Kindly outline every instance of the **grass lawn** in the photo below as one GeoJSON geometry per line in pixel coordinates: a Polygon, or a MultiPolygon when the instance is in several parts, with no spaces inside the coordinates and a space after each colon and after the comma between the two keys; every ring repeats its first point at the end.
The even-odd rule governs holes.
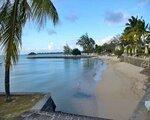
{"type": "Polygon", "coordinates": [[[17,116],[18,116],[22,113],[28,110],[35,105],[35,103],[39,101],[42,97],[43,95],[38,94],[36,95],[16,95],[12,96],[12,99],[14,99],[10,102],[9,103],[5,102],[5,96],[1,95],[0,96],[0,120],[15,120],[17,116]]]}

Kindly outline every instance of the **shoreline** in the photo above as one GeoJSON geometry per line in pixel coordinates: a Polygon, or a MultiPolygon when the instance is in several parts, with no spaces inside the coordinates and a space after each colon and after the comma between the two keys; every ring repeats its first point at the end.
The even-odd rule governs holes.
{"type": "Polygon", "coordinates": [[[66,56],[68,55],[56,56],[52,56],[44,55],[46,56],[42,55],[44,56],[40,55],[29,55],[28,54],[27,59],[48,59],[52,58],[63,59],[76,59],[87,58],[91,58],[95,56],[81,55],[72,55],[66,56]]]}
{"type": "MultiPolygon", "coordinates": [[[[99,113],[100,115],[106,118],[118,120],[128,120],[131,116],[139,102],[144,94],[144,89],[143,91],[145,81],[148,77],[147,76],[140,73],[144,68],[138,67],[124,62],[120,62],[117,58],[113,57],[112,57],[103,56],[98,58],[106,61],[107,65],[107,68],[103,71],[102,78],[98,84],[97,86],[96,93],[98,97],[98,103],[103,105],[103,108],[105,112],[103,114],[99,113]]],[[[101,109],[101,107],[98,108],[101,109]]]]}

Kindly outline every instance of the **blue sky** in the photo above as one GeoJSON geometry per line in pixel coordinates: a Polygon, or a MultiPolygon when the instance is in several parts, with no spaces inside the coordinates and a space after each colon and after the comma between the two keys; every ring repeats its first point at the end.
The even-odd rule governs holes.
{"type": "Polygon", "coordinates": [[[40,30],[36,27],[36,23],[31,22],[28,22],[23,30],[23,34],[22,38],[23,44],[22,48],[21,53],[27,53],[32,51],[39,52],[44,52],[63,51],[63,47],[66,43],[73,48],[76,47],[76,42],[79,37],[87,32],[91,38],[92,37],[95,40],[97,44],[101,44],[110,39],[111,37],[121,33],[123,31],[125,23],[127,22],[127,20],[131,15],[136,16],[143,16],[143,17],[148,23],[150,20],[150,14],[148,14],[148,10],[150,5],[150,0],[96,0],[53,0],[54,5],[57,9],[59,16],[60,19],[59,24],[54,27],[50,20],[46,23],[45,27],[40,30]]]}

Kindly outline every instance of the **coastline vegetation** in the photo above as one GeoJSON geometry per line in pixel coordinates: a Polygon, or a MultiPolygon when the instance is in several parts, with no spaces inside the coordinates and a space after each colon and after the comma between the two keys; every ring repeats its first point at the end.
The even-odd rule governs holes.
{"type": "Polygon", "coordinates": [[[71,55],[72,54],[72,50],[67,43],[63,48],[64,48],[63,54],[64,53],[66,55],[71,55]]]}
{"type": "MultiPolygon", "coordinates": [[[[90,53],[95,53],[99,55],[107,54],[110,55],[116,55],[119,57],[123,54],[125,54],[131,56],[137,56],[135,57],[142,56],[149,57],[150,55],[150,27],[141,16],[141,18],[137,17],[131,16],[131,18],[129,18],[127,24],[126,22],[125,27],[123,31],[120,35],[117,35],[112,38],[107,42],[101,45],[96,44],[96,42],[92,39],[94,38],[90,38],[87,33],[83,35],[78,39],[76,44],[80,46],[83,50],[82,49],[81,53],[92,54],[90,53]]],[[[67,43],[64,47],[64,54],[69,55],[70,55],[72,50],[67,43]]]]}
{"type": "Polygon", "coordinates": [[[75,48],[72,50],[72,55],[81,55],[81,51],[79,49],[75,48]]]}
{"type": "MultiPolygon", "coordinates": [[[[125,27],[123,31],[120,35],[117,35],[112,38],[107,42],[101,45],[96,44],[96,43],[93,38],[89,37],[87,33],[81,36],[77,41],[76,45],[78,45],[83,48],[82,49],[81,53],[84,54],[92,54],[105,55],[103,54],[111,55],[115,55],[119,57],[123,54],[125,54],[130,56],[143,57],[141,56],[148,57],[150,56],[150,27],[141,16],[141,18],[132,16],[129,18],[127,24],[126,22],[125,27]]],[[[64,50],[63,53],[66,55],[73,55],[71,47],[67,44],[63,46],[64,50]]]]}
{"type": "Polygon", "coordinates": [[[76,44],[83,48],[83,53],[85,53],[89,54],[94,52],[95,42],[92,37],[91,39],[86,32],[86,34],[84,35],[83,35],[78,39],[76,44]]]}
{"type": "Polygon", "coordinates": [[[141,16],[141,18],[137,17],[131,16],[131,18],[129,18],[127,24],[126,22],[124,30],[121,34],[114,37],[108,42],[103,44],[104,45],[96,45],[95,48],[95,52],[99,54],[114,54],[120,56],[123,54],[129,55],[132,56],[150,56],[150,26],[145,21],[141,16]]]}
{"type": "MultiPolygon", "coordinates": [[[[82,53],[91,54],[89,53],[94,53],[95,45],[95,41],[91,38],[89,37],[87,33],[86,34],[81,36],[77,41],[76,45],[78,45],[83,48],[83,49],[82,53]]],[[[72,50],[67,43],[64,47],[64,54],[67,55],[81,55],[81,51],[79,49],[75,48],[72,50]]]]}

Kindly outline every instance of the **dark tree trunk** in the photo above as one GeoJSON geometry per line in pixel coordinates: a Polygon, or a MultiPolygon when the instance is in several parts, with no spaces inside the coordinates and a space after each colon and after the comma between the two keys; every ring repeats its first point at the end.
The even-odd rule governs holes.
{"type": "Polygon", "coordinates": [[[5,88],[6,100],[9,100],[10,98],[10,82],[9,84],[10,80],[10,67],[5,66],[5,88]]]}

